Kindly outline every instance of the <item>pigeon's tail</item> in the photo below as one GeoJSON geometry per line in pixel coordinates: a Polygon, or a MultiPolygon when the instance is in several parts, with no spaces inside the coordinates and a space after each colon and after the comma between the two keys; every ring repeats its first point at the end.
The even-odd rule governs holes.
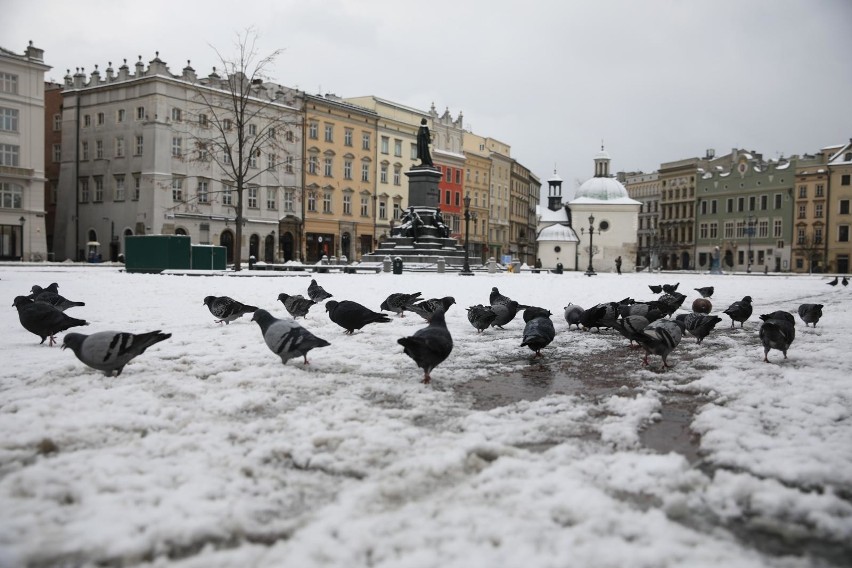
{"type": "Polygon", "coordinates": [[[84,320],[70,317],[68,317],[64,322],[61,329],[57,330],[57,332],[66,330],[73,327],[82,326],[86,326],[90,323],[84,320]]]}
{"type": "Polygon", "coordinates": [[[258,310],[259,308],[255,306],[248,305],[244,305],[243,309],[243,313],[252,313],[258,310]]]}
{"type": "Polygon", "coordinates": [[[376,314],[376,316],[369,322],[372,323],[387,323],[393,321],[385,314],[376,314]]]}
{"type": "Polygon", "coordinates": [[[172,333],[164,333],[159,330],[137,335],[136,338],[140,346],[140,353],[144,352],[149,347],[157,343],[165,340],[171,337],[172,333]]]}
{"type": "Polygon", "coordinates": [[[68,307],[81,307],[86,305],[85,302],[79,302],[69,301],[67,304],[68,307]]]}

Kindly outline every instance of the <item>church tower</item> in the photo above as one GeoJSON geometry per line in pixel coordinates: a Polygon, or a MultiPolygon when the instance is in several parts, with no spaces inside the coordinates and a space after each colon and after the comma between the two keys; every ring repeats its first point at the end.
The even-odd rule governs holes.
{"type": "Polygon", "coordinates": [[[608,153],[604,149],[603,143],[601,146],[601,151],[594,157],[595,167],[595,173],[594,177],[610,177],[609,169],[610,157],[608,153]]]}
{"type": "Polygon", "coordinates": [[[552,211],[557,211],[563,207],[562,194],[562,178],[557,174],[554,168],[554,173],[548,180],[548,209],[552,211]]]}

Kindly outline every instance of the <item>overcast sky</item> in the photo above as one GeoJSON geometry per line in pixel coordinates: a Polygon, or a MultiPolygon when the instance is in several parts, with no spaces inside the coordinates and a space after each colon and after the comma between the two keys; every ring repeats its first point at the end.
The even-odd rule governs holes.
{"type": "Polygon", "coordinates": [[[374,95],[427,111],[433,102],[438,110],[463,111],[466,128],[511,144],[512,156],[539,176],[545,185],[555,166],[569,189],[593,174],[593,157],[603,140],[612,158],[612,170],[654,170],[663,162],[698,156],[713,147],[719,155],[738,147],[760,152],[767,158],[814,151],[852,138],[852,3],[848,0],[577,1],[435,0],[415,3],[404,0],[233,0],[178,1],[76,0],[1,0],[4,24],[1,46],[21,54],[31,39],[54,69],[47,76],[60,82],[67,68],[120,65],[123,59],[150,61],[157,50],[175,74],[190,60],[198,73],[207,75],[217,60],[212,47],[231,54],[237,34],[252,26],[257,29],[261,54],[283,49],[271,76],[276,82],[312,93],[334,93],[342,97],[374,95]]]}

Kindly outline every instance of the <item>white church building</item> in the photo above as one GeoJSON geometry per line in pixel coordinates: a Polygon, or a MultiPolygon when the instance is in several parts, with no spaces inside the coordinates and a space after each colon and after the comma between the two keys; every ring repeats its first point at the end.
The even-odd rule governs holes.
{"type": "Polygon", "coordinates": [[[560,263],[565,270],[587,270],[591,265],[596,272],[614,272],[616,268],[616,258],[621,257],[621,272],[634,271],[637,245],[638,215],[641,203],[630,198],[625,187],[610,174],[610,157],[603,148],[594,158],[595,175],[580,186],[571,201],[562,201],[562,179],[555,173],[548,181],[548,207],[540,212],[537,241],[542,268],[555,269],[560,263]],[[590,263],[590,248],[592,255],[590,263]]]}

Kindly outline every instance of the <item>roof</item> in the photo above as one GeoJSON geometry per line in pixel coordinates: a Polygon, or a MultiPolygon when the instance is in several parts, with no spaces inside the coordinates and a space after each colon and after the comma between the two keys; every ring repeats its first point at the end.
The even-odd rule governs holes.
{"type": "Polygon", "coordinates": [[[581,205],[585,204],[606,206],[607,205],[642,205],[641,202],[626,196],[614,199],[598,199],[586,197],[581,197],[573,200],[568,204],[573,205],[581,205]]]}
{"type": "Polygon", "coordinates": [[[540,231],[537,237],[538,242],[546,241],[569,242],[580,242],[576,234],[571,227],[566,224],[557,223],[553,225],[546,227],[540,231]]]}
{"type": "Polygon", "coordinates": [[[582,184],[575,192],[575,199],[584,198],[588,198],[607,201],[628,197],[628,193],[625,187],[619,181],[614,178],[604,177],[593,177],[582,184]]]}
{"type": "Polygon", "coordinates": [[[546,207],[539,207],[540,222],[545,223],[559,223],[568,221],[568,216],[566,210],[562,207],[555,211],[552,210],[546,207]]]}

